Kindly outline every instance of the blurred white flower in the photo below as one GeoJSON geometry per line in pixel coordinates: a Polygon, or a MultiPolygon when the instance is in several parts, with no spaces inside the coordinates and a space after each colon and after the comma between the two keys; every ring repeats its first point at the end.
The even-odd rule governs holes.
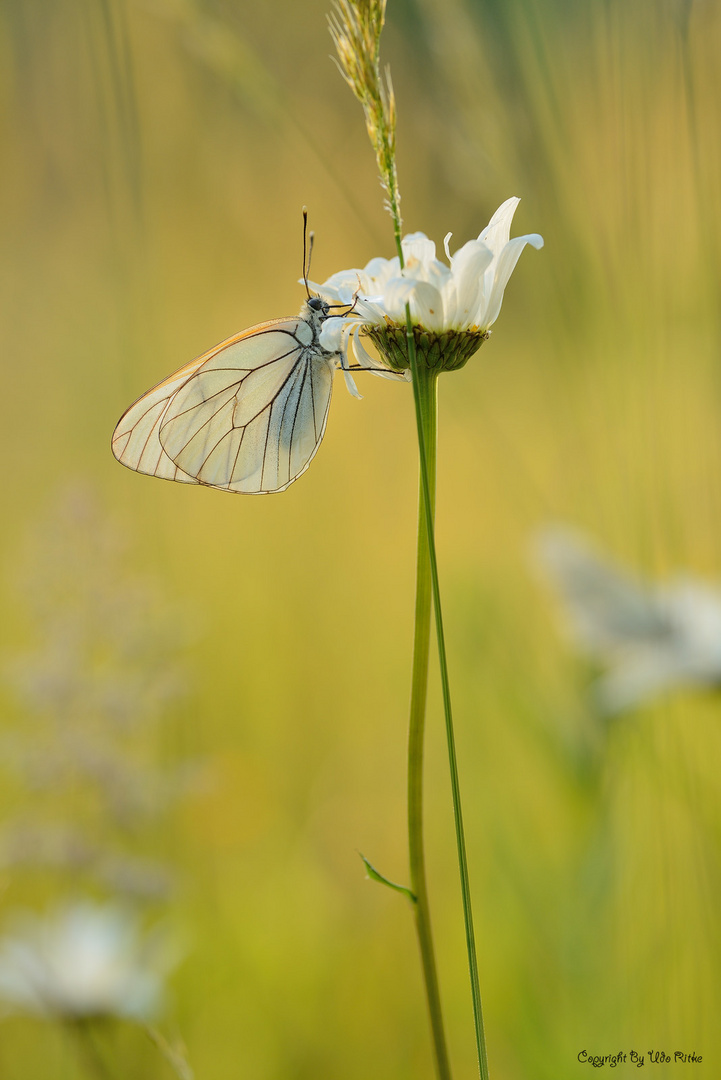
{"type": "Polygon", "coordinates": [[[331,303],[353,305],[347,316],[328,318],[323,325],[320,340],[325,349],[345,352],[351,339],[359,363],[366,368],[374,363],[362,347],[358,336],[364,331],[377,343],[373,330],[405,326],[405,306],[409,302],[413,324],[435,335],[470,332],[475,336],[473,352],[480,346],[499,314],[506,286],[524,247],[529,244],[538,249],[543,246],[543,238],[536,233],[510,239],[511,221],[520,199],[513,197],[503,203],[477,239],[469,241],[452,255],[450,249],[450,232],[443,242],[449,265],[437,259],[435,244],[420,232],[406,236],[402,242],[405,266],[401,271],[398,256],[391,259],[373,258],[364,269],[341,270],[315,289],[331,303]]]}
{"type": "Polygon", "coordinates": [[[174,962],[166,941],[143,931],[136,915],[128,909],[111,903],[76,902],[42,917],[24,911],[16,916],[17,930],[0,938],[0,996],[16,1011],[58,1018],[75,1019],[111,1016],[146,1020],[156,1013],[161,1003],[164,974],[174,962]]]}
{"type": "Polygon", "coordinates": [[[662,691],[683,685],[721,685],[721,590],[692,576],[680,576],[662,585],[642,582],[598,553],[590,542],[571,530],[553,526],[540,532],[535,545],[541,565],[560,597],[569,634],[580,649],[607,669],[596,683],[599,705],[606,714],[613,714],[636,705],[662,691]]]}

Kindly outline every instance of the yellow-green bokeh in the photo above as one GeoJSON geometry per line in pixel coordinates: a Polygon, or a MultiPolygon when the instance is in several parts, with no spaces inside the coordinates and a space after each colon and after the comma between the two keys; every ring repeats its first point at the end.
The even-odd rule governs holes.
{"type": "MultiPolygon", "coordinates": [[[[337,385],[324,445],[307,475],[280,497],[241,497],[151,480],[122,469],[111,457],[108,438],[122,409],[160,378],[237,329],[299,309],[303,203],[316,233],[313,278],[392,252],[392,238],[360,112],[330,60],[324,4],[219,0],[8,0],[0,12],[2,111],[2,438],[5,467],[1,644],[6,655],[32,646],[36,630],[13,579],[26,538],[69,484],[86,483],[130,544],[129,571],[153,580],[188,628],[178,656],[192,689],[166,720],[164,753],[202,759],[204,780],[166,822],[158,843],[181,877],[171,909],[184,931],[187,955],[173,979],[168,1029],[182,1033],[199,1080],[419,1080],[433,1075],[412,922],[402,898],[364,879],[358,849],[393,880],[405,880],[405,746],[412,624],[416,489],[415,431],[409,387],[365,377],[358,403],[337,385]]],[[[528,563],[532,530],[551,519],[577,524],[649,578],[680,569],[721,579],[721,202],[721,14],[715,3],[689,0],[389,0],[384,57],[391,63],[399,111],[399,170],[406,228],[460,243],[477,234],[505,197],[522,196],[514,232],[542,232],[547,247],[522,255],[491,338],[464,369],[441,380],[438,535],[490,1061],[494,1080],[557,1080],[584,1075],[577,1052],[697,1050],[703,1066],[654,1066],[654,1076],[717,1075],[721,989],[718,937],[721,705],[714,693],[679,691],[613,723],[590,775],[577,771],[574,751],[593,731],[576,659],[557,633],[556,613],[528,563]]],[[[434,677],[428,735],[428,838],[431,895],[455,1074],[474,1075],[474,1053],[441,716],[434,677]]],[[[0,1076],[9,1080],[81,1077],[80,1066],[52,1026],[13,1017],[0,1030],[0,1076]]],[[[135,1032],[115,1032],[118,1076],[170,1076],[135,1032]]],[[[49,887],[2,874],[2,907],[47,900],[49,887]]],[[[24,720],[8,689],[2,695],[9,730],[24,720]]]]}

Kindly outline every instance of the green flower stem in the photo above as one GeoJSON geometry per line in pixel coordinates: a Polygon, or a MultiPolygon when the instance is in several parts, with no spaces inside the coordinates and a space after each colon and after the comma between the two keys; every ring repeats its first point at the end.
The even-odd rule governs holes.
{"type": "MultiPolygon", "coordinates": [[[[417,921],[436,1048],[439,1075],[443,1077],[435,1025],[441,1025],[439,1001],[437,1015],[431,1005],[431,987],[424,949],[433,957],[423,866],[422,835],[418,820],[421,816],[422,780],[411,778],[411,773],[422,769],[422,748],[414,744],[422,740],[427,680],[429,625],[429,590],[433,597],[447,740],[463,910],[470,978],[479,1073],[481,1080],[488,1080],[489,1075],[482,1012],[462,812],[438,576],[434,534],[437,417],[437,373],[418,365],[409,305],[406,305],[406,322],[408,351],[413,383],[420,461],[420,502],[416,621],[409,757],[409,830],[412,863],[414,848],[420,848],[420,868],[422,883],[412,878],[412,887],[418,898],[417,921]],[[423,917],[425,938],[421,936],[421,885],[423,890],[425,913],[423,917]],[[426,617],[425,641],[423,627],[418,624],[426,617]]],[[[437,997],[438,992],[436,980],[432,986],[437,997]]]]}
{"type": "MultiPolygon", "coordinates": [[[[443,1022],[431,927],[425,868],[423,808],[423,769],[425,720],[427,693],[432,599],[430,551],[425,520],[425,500],[423,483],[421,477],[419,494],[415,626],[408,751],[408,825],[411,887],[416,899],[414,911],[435,1054],[438,1080],[450,1080],[451,1074],[443,1022]]],[[[437,373],[426,372],[428,377],[417,387],[424,421],[429,496],[433,517],[435,499],[437,388],[437,373]]]]}

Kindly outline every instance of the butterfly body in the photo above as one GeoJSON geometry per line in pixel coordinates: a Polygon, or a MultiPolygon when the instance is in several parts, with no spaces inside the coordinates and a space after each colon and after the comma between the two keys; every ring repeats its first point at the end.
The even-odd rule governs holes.
{"type": "Polygon", "coordinates": [[[341,363],[341,354],[322,348],[319,335],[329,310],[327,302],[311,296],[297,317],[274,320],[240,332],[186,365],[135,402],[120,419],[112,438],[113,453],[121,463],[136,471],[161,478],[239,493],[262,494],[283,491],[307,469],[322,440],[328,416],[334,372],[341,363]]]}

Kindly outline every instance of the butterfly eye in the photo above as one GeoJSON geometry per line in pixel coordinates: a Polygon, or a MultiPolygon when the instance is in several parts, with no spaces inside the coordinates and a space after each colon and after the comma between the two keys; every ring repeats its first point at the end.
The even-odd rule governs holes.
{"type": "Polygon", "coordinates": [[[319,311],[326,315],[328,311],[328,303],[319,297],[310,297],[307,302],[308,303],[308,307],[315,311],[319,311]]]}

